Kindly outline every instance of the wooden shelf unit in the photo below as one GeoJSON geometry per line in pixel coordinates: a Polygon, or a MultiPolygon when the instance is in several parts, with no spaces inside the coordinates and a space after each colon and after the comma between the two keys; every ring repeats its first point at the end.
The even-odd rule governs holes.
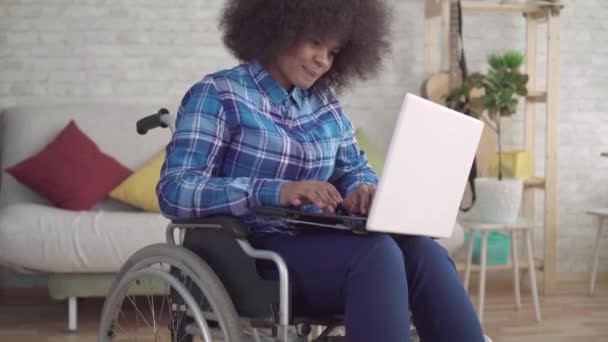
{"type": "MultiPolygon", "coordinates": [[[[501,265],[486,265],[487,270],[512,270],[512,264],[510,260],[507,264],[501,265]]],[[[526,257],[519,257],[519,270],[525,271],[528,267],[528,262],[526,257]]],[[[534,258],[535,268],[542,271],[544,267],[543,258],[534,258]]],[[[466,266],[466,262],[457,262],[456,267],[457,271],[461,272],[465,270],[466,266]]],[[[471,264],[471,271],[480,271],[480,265],[478,264],[471,264]]]]}
{"type": "Polygon", "coordinates": [[[527,97],[526,97],[528,101],[537,102],[546,102],[547,96],[547,92],[545,91],[529,91],[527,97]]]}
{"type": "Polygon", "coordinates": [[[565,6],[564,1],[536,1],[521,3],[509,3],[491,2],[497,0],[485,0],[487,1],[480,0],[476,1],[471,0],[467,1],[461,1],[463,10],[485,12],[497,12],[501,13],[506,12],[511,12],[527,14],[540,14],[548,8],[560,7],[561,8],[565,6]]]}
{"type": "Polygon", "coordinates": [[[540,177],[535,177],[532,177],[524,181],[524,186],[526,189],[529,188],[541,188],[541,189],[545,187],[545,179],[540,177]]]}
{"type": "MultiPolygon", "coordinates": [[[[535,142],[537,129],[535,117],[538,103],[545,103],[545,173],[528,179],[525,183],[523,209],[523,216],[530,218],[535,217],[534,198],[538,190],[544,194],[543,236],[544,254],[542,259],[535,262],[537,268],[543,271],[543,293],[550,293],[556,286],[557,279],[556,270],[557,224],[557,178],[558,134],[560,67],[560,11],[567,5],[567,1],[530,1],[523,3],[500,3],[493,0],[481,1],[461,1],[464,16],[468,12],[521,13],[526,22],[526,60],[525,71],[529,76],[528,89],[531,89],[525,98],[524,137],[524,150],[530,152],[533,157],[532,169],[535,170],[536,147],[535,142]],[[542,23],[547,25],[546,33],[547,57],[540,65],[538,57],[539,27],[542,23]],[[539,65],[546,68],[546,90],[537,90],[537,69],[539,65]]],[[[445,18],[450,1],[455,0],[426,0],[426,6],[436,8],[441,1],[443,8],[441,21],[434,17],[438,12],[425,10],[425,56],[439,56],[433,35],[438,33],[436,23],[442,23],[445,31],[449,24],[445,18]]],[[[425,72],[433,72],[436,57],[425,58],[425,72]]],[[[445,40],[441,45],[445,49],[449,44],[445,40]]],[[[504,265],[496,268],[509,268],[511,265],[504,265]]],[[[520,265],[527,265],[523,261],[520,265]]]]}
{"type": "Polygon", "coordinates": [[[463,10],[469,10],[491,12],[505,12],[528,13],[532,13],[537,12],[542,8],[538,5],[529,4],[523,3],[496,3],[485,1],[461,1],[463,10]]]}

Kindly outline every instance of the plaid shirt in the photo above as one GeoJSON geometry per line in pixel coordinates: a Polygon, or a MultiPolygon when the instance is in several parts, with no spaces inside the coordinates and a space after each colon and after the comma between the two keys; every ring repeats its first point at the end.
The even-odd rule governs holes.
{"type": "MultiPolygon", "coordinates": [[[[177,115],[175,132],[166,149],[166,156],[157,190],[161,211],[169,218],[197,218],[213,215],[231,215],[240,217],[257,232],[277,232],[284,228],[280,221],[257,217],[251,208],[258,206],[280,206],[280,191],[287,181],[318,180],[331,182],[344,197],[363,183],[377,184],[377,177],[369,165],[364,152],[360,150],[354,137],[354,129],[332,91],[328,88],[316,87],[305,89],[295,88],[289,93],[277,83],[259,63],[255,61],[209,75],[194,85],[183,98],[177,115]]],[[[304,210],[314,210],[319,208],[308,205],[304,210]]]]}

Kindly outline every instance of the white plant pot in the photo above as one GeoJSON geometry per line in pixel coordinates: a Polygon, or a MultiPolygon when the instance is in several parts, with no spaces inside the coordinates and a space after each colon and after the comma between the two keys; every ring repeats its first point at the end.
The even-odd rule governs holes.
{"type": "Polygon", "coordinates": [[[516,221],[519,215],[523,196],[523,181],[519,179],[505,179],[499,180],[495,178],[479,177],[474,180],[476,195],[475,211],[478,220],[482,222],[493,223],[512,223],[516,221]]]}

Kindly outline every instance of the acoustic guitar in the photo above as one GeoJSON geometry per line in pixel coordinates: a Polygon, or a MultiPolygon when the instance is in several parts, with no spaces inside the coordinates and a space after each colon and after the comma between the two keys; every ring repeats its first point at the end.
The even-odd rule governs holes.
{"type": "MultiPolygon", "coordinates": [[[[421,95],[426,98],[436,103],[445,105],[445,97],[450,90],[462,84],[464,76],[466,73],[466,63],[463,49],[461,28],[462,18],[460,4],[460,0],[449,0],[449,21],[450,25],[449,30],[449,68],[448,72],[442,72],[431,75],[422,85],[421,90],[421,95]]],[[[471,203],[474,203],[475,197],[473,179],[477,176],[487,176],[489,172],[489,168],[496,153],[498,140],[495,132],[486,124],[482,133],[474,164],[474,168],[469,176],[469,182],[472,192],[471,194],[472,198],[471,203]]],[[[483,92],[479,89],[473,89],[469,96],[472,98],[483,96],[483,92]]],[[[470,207],[463,209],[463,211],[467,211],[470,207]]]]}
{"type": "Polygon", "coordinates": [[[459,0],[450,0],[449,21],[450,25],[449,30],[449,71],[437,73],[432,75],[422,84],[421,91],[421,96],[439,104],[445,105],[445,97],[451,89],[462,84],[463,78],[463,71],[461,68],[461,54],[460,19],[459,0]]]}

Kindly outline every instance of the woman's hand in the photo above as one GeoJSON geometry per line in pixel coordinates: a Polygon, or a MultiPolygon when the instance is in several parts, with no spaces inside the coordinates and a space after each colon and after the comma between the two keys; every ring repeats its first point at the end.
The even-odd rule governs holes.
{"type": "Polygon", "coordinates": [[[342,207],[351,213],[358,214],[367,215],[371,206],[374,195],[376,190],[376,186],[371,184],[362,184],[354,191],[347,196],[342,203],[342,207]]]}
{"type": "Polygon", "coordinates": [[[331,184],[326,182],[313,180],[306,180],[308,181],[289,182],[284,185],[281,191],[280,198],[280,202],[281,206],[293,205],[297,207],[306,204],[311,203],[328,213],[333,213],[338,204],[342,203],[343,199],[335,187],[331,184]]]}

